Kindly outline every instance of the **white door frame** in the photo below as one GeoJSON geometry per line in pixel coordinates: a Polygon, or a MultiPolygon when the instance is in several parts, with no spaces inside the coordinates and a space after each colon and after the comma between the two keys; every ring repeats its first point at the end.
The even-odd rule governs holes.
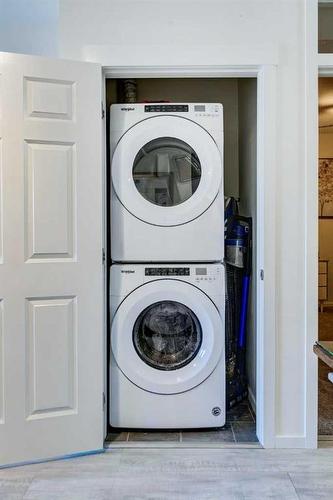
{"type": "Polygon", "coordinates": [[[276,299],[275,272],[276,208],[275,186],[276,170],[275,154],[276,148],[276,65],[270,64],[251,64],[253,65],[197,66],[124,66],[120,67],[112,66],[104,67],[104,90],[106,78],[206,78],[238,78],[253,77],[257,79],[257,227],[261,229],[257,233],[257,295],[256,316],[257,320],[256,379],[257,436],[261,444],[267,448],[273,448],[276,444],[275,420],[276,390],[276,299]]]}

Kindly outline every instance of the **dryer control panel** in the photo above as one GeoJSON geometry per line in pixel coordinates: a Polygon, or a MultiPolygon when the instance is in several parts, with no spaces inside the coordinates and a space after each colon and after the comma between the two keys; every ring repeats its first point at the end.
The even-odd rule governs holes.
{"type": "Polygon", "coordinates": [[[222,112],[222,105],[217,103],[216,104],[208,103],[193,104],[159,103],[154,104],[144,104],[144,113],[187,113],[196,117],[217,117],[221,116],[222,112]]]}
{"type": "Polygon", "coordinates": [[[145,105],[144,110],[146,112],[159,112],[157,113],[164,112],[187,112],[189,111],[189,107],[188,105],[178,104],[155,104],[151,105],[145,105]]]}

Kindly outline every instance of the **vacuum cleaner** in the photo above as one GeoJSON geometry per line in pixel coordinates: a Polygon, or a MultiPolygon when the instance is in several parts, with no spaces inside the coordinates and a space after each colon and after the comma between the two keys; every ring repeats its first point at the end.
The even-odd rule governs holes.
{"type": "Polygon", "coordinates": [[[251,274],[252,270],[252,218],[239,215],[238,210],[238,205],[235,199],[231,198],[227,201],[225,213],[225,256],[226,278],[226,380],[227,410],[248,397],[246,369],[246,341],[247,315],[251,274]]]}

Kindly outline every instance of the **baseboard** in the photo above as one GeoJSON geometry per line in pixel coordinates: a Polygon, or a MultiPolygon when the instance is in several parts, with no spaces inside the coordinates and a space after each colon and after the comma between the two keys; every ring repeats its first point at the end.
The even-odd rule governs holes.
{"type": "Polygon", "coordinates": [[[248,388],[248,400],[252,410],[254,414],[255,416],[256,414],[256,399],[254,394],[251,388],[249,386],[248,388]]]}
{"type": "Polygon", "coordinates": [[[276,435],[275,442],[276,448],[307,448],[307,445],[305,435],[299,436],[278,435],[277,437],[276,435]]]}

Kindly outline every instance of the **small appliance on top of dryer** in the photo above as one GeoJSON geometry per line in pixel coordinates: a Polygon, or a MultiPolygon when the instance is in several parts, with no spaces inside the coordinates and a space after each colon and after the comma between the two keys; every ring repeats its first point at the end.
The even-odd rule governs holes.
{"type": "Polygon", "coordinates": [[[216,427],[225,425],[224,274],[222,264],[175,264],[171,265],[151,264],[114,264],[111,268],[111,322],[110,385],[110,424],[114,427],[141,428],[187,428],[216,427]]]}
{"type": "Polygon", "coordinates": [[[111,257],[113,262],[218,262],[223,260],[224,244],[223,163],[223,109],[220,103],[191,103],[187,104],[119,104],[111,105],[110,124],[111,170],[111,257]]]}

